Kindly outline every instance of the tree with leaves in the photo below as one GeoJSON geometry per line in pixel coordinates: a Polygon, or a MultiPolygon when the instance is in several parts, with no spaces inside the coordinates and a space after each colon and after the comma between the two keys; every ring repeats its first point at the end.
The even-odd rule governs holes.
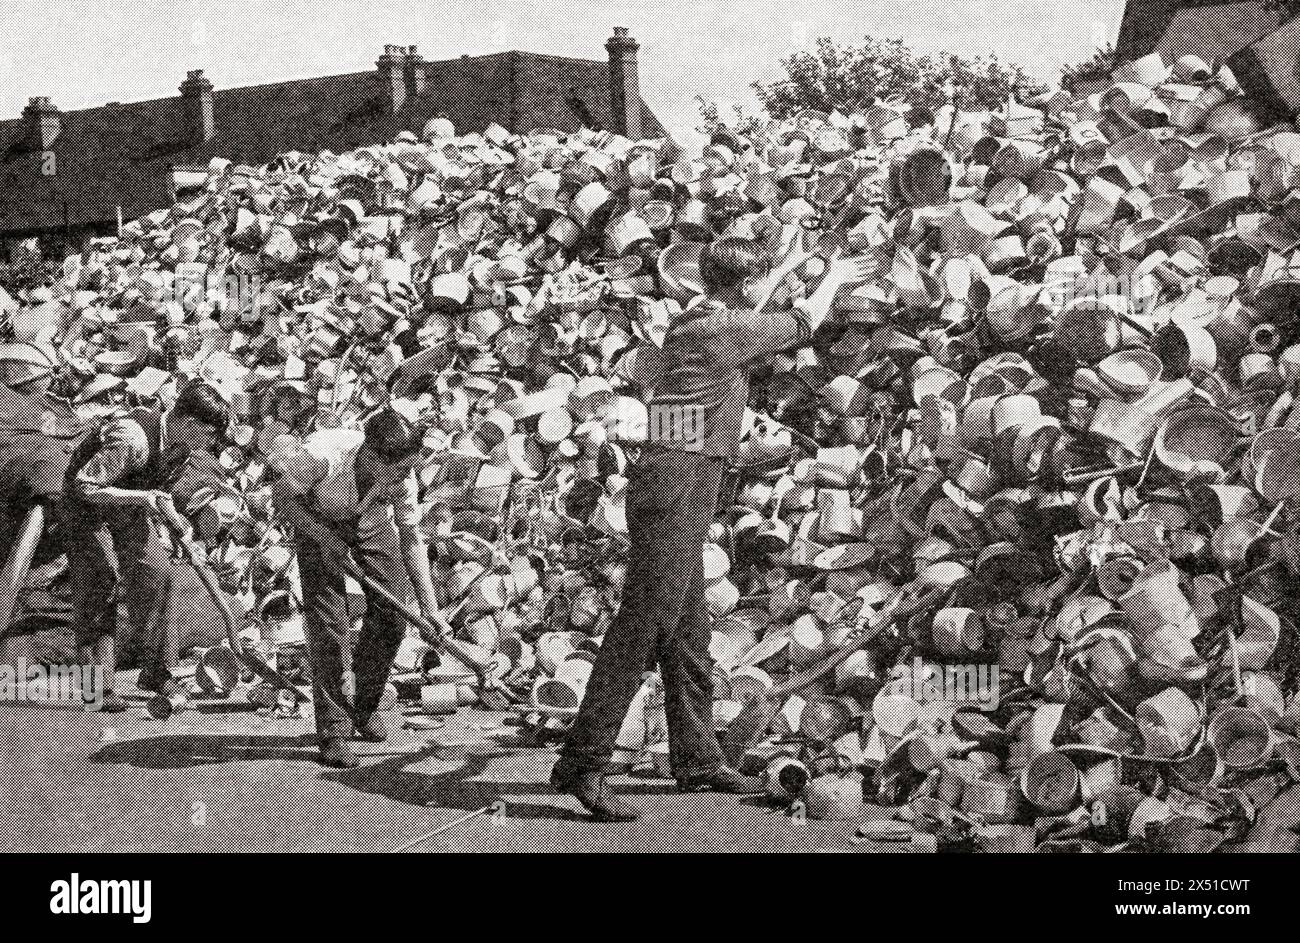
{"type": "Polygon", "coordinates": [[[38,248],[24,246],[14,252],[10,262],[0,264],[0,288],[15,296],[30,289],[53,284],[60,272],[60,266],[38,248]]]}
{"type": "Polygon", "coordinates": [[[745,136],[759,133],[765,121],[759,116],[751,113],[739,104],[732,105],[729,115],[724,115],[723,109],[717,102],[709,100],[700,95],[695,95],[696,104],[703,122],[702,131],[708,131],[724,124],[738,135],[745,136]]]}
{"type": "Polygon", "coordinates": [[[1093,81],[1106,80],[1116,67],[1114,44],[1108,43],[1094,51],[1090,57],[1080,62],[1064,66],[1062,70],[1061,87],[1067,91],[1072,92],[1085,83],[1093,81]]]}
{"type": "Polygon", "coordinates": [[[915,108],[932,110],[955,98],[969,109],[994,109],[1004,105],[1010,96],[1023,100],[1047,90],[1018,64],[1005,62],[995,56],[967,58],[949,54],[919,55],[901,39],[865,37],[860,45],[840,44],[828,38],[818,39],[814,49],[793,53],[780,63],[787,76],[768,84],[756,82],[752,85],[767,114],[781,120],[805,110],[852,112],[878,101],[903,102],[915,108]]]}

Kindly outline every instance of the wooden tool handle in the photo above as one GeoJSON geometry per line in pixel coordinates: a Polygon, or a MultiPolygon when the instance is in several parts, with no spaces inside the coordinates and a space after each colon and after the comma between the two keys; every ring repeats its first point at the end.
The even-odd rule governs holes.
{"type": "Polygon", "coordinates": [[[293,691],[305,702],[311,702],[310,694],[269,665],[253,652],[244,647],[239,635],[239,625],[225,593],[220,587],[216,576],[208,565],[200,561],[192,544],[184,538],[181,527],[167,515],[160,515],[173,534],[175,542],[185,555],[186,560],[193,569],[221,615],[226,632],[228,644],[235,656],[259,677],[284,689],[293,691]]]}
{"type": "Polygon", "coordinates": [[[33,505],[26,516],[0,573],[0,638],[6,634],[44,529],[45,507],[40,503],[33,505]]]}
{"type": "Polygon", "coordinates": [[[298,502],[298,506],[288,511],[289,520],[301,534],[314,542],[323,550],[331,554],[346,574],[363,586],[381,597],[409,622],[419,630],[425,642],[450,654],[471,668],[484,686],[497,686],[488,673],[489,667],[478,655],[453,637],[453,628],[438,613],[427,618],[376,581],[366,576],[351,558],[347,547],[342,539],[298,502]]]}
{"type": "Polygon", "coordinates": [[[782,699],[816,681],[837,667],[853,654],[864,648],[890,627],[905,619],[925,610],[947,594],[949,588],[937,587],[929,591],[913,603],[877,615],[859,637],[846,643],[838,650],[817,664],[794,676],[775,688],[771,695],[775,699],[782,699]]]}

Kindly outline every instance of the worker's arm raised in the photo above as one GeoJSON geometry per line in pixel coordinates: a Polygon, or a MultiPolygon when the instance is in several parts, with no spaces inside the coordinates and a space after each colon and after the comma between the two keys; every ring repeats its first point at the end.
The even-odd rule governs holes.
{"type": "Polygon", "coordinates": [[[724,367],[742,366],[765,356],[795,347],[807,342],[828,314],[839,292],[846,287],[866,282],[876,272],[877,262],[871,257],[841,258],[835,253],[827,262],[826,271],[813,295],[796,303],[791,310],[772,311],[761,305],[758,310],[733,309],[720,307],[684,320],[680,330],[696,335],[697,340],[709,346],[718,365],[724,367]]]}
{"type": "Polygon", "coordinates": [[[804,313],[812,330],[816,331],[829,313],[839,292],[845,287],[864,283],[874,274],[877,267],[876,261],[870,257],[840,258],[836,252],[827,261],[827,270],[813,295],[796,303],[796,307],[804,313]]]}

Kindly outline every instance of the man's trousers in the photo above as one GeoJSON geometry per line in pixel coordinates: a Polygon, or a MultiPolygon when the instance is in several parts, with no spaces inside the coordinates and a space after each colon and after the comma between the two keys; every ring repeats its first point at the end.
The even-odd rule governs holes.
{"type": "MultiPolygon", "coordinates": [[[[321,738],[350,737],[354,731],[354,719],[366,719],[379,704],[398,648],[405,634],[405,618],[381,597],[367,590],[364,622],[352,660],[353,694],[349,700],[343,688],[344,664],[341,645],[351,644],[345,576],[309,537],[299,535],[298,557],[303,589],[308,653],[312,672],[314,708],[318,733],[321,738]]],[[[360,530],[355,526],[334,528],[351,550],[352,556],[362,572],[401,599],[410,597],[410,581],[400,549],[396,527],[390,520],[360,530]]]]}
{"type": "Polygon", "coordinates": [[[150,514],[143,509],[94,505],[73,499],[64,499],[62,519],[71,586],[74,632],[79,646],[91,646],[99,637],[115,634],[115,590],[120,582],[130,625],[128,633],[117,633],[125,646],[132,640],[143,640],[141,667],[149,674],[160,677],[176,663],[167,664],[166,646],[158,643],[168,593],[170,561],[168,551],[150,514]]]}
{"type": "Polygon", "coordinates": [[[598,769],[609,762],[620,729],[645,671],[657,662],[663,679],[672,771],[679,779],[710,773],[723,763],[713,724],[712,658],[709,653],[711,629],[704,596],[703,549],[716,509],[725,463],[721,458],[657,448],[648,450],[629,468],[626,505],[630,542],[629,563],[619,611],[606,633],[580,709],[560,753],[570,763],[582,769],[598,769]]]}

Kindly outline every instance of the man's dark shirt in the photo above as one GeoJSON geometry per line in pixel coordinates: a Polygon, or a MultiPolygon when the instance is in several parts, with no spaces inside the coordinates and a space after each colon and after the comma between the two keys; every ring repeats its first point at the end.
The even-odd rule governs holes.
{"type": "Polygon", "coordinates": [[[760,314],[747,310],[733,310],[707,300],[679,314],[670,328],[661,353],[662,366],[650,404],[651,440],[662,446],[735,461],[743,429],[743,420],[750,393],[750,370],[756,360],[806,342],[811,334],[805,315],[796,311],[768,311],[760,314]],[[671,409],[687,409],[695,406],[702,414],[701,436],[693,442],[674,442],[671,436],[656,436],[656,430],[663,427],[655,415],[671,409]]]}
{"type": "Polygon", "coordinates": [[[163,413],[157,410],[138,409],[107,418],[96,435],[88,435],[78,448],[69,466],[67,487],[75,497],[82,500],[98,489],[108,487],[138,490],[168,490],[186,465],[190,450],[180,445],[163,448],[163,413]]]}

